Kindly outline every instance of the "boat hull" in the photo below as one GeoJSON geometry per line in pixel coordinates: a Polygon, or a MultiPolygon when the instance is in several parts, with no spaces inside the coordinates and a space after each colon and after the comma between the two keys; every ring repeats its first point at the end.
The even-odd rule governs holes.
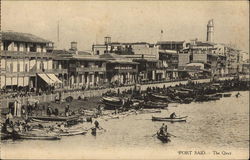
{"type": "Polygon", "coordinates": [[[59,136],[50,136],[36,135],[22,134],[18,134],[13,137],[16,139],[23,139],[38,140],[59,140],[62,138],[59,136]]]}
{"type": "Polygon", "coordinates": [[[157,134],[157,138],[163,142],[163,143],[167,143],[171,141],[169,137],[169,136],[162,135],[158,133],[157,134]]]}
{"type": "Polygon", "coordinates": [[[151,108],[149,109],[154,108],[158,108],[162,109],[169,106],[168,105],[167,103],[162,103],[150,102],[152,101],[144,103],[143,102],[143,107],[146,108],[151,108]]]}
{"type": "Polygon", "coordinates": [[[152,121],[158,121],[173,122],[186,122],[186,120],[187,116],[183,117],[172,118],[168,117],[153,117],[152,115],[152,121]]]}

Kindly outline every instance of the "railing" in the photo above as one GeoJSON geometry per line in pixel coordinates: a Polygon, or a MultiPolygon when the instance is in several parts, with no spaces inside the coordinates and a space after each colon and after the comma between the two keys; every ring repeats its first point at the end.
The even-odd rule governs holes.
{"type": "Polygon", "coordinates": [[[21,75],[33,75],[37,73],[52,73],[56,74],[60,73],[62,74],[67,73],[67,69],[44,69],[46,70],[31,68],[33,69],[28,70],[30,71],[16,72],[12,72],[8,71],[2,72],[4,73],[10,75],[8,76],[14,75],[18,75],[16,74],[21,75]]]}
{"type": "Polygon", "coordinates": [[[35,52],[19,51],[1,51],[1,55],[4,56],[22,56],[37,57],[43,57],[52,58],[53,56],[53,55],[46,52],[35,52]]]}
{"type": "Polygon", "coordinates": [[[77,67],[76,70],[76,72],[102,72],[106,71],[106,69],[102,67],[98,68],[83,68],[77,67]]]}
{"type": "Polygon", "coordinates": [[[114,69],[115,72],[122,73],[135,72],[137,72],[137,69],[114,69]]]}

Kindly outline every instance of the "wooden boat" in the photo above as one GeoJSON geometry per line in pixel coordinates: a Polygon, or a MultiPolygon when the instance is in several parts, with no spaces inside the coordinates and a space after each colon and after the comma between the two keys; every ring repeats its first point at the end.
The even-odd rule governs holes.
{"type": "Polygon", "coordinates": [[[72,116],[66,117],[52,116],[30,116],[29,118],[33,119],[35,121],[39,121],[40,119],[40,123],[42,121],[69,121],[76,120],[80,117],[78,116],[72,116]]]}
{"type": "Polygon", "coordinates": [[[68,136],[81,135],[85,135],[87,132],[87,130],[70,130],[66,131],[58,134],[61,136],[68,136]]]}
{"type": "Polygon", "coordinates": [[[211,100],[219,100],[221,98],[220,95],[215,94],[213,95],[206,95],[206,97],[208,101],[211,100]]]}
{"type": "Polygon", "coordinates": [[[144,108],[163,108],[168,107],[168,103],[155,102],[149,101],[147,102],[145,102],[142,104],[144,108]]]}
{"type": "Polygon", "coordinates": [[[181,117],[172,118],[168,117],[156,117],[152,116],[152,121],[159,121],[174,122],[186,122],[186,118],[189,116],[181,117]]]}
{"type": "Polygon", "coordinates": [[[151,97],[155,99],[161,100],[169,102],[172,102],[171,98],[168,96],[157,94],[151,94],[151,97]]]}
{"type": "Polygon", "coordinates": [[[45,135],[33,134],[27,133],[21,134],[23,133],[18,133],[14,135],[14,138],[17,139],[24,139],[39,140],[60,140],[61,138],[60,136],[56,135],[45,135]]]}
{"type": "Polygon", "coordinates": [[[186,98],[181,102],[187,104],[188,104],[192,102],[193,100],[193,98],[186,98]]]}
{"type": "Polygon", "coordinates": [[[115,109],[119,108],[123,106],[122,100],[118,97],[109,97],[105,96],[107,97],[102,97],[102,103],[105,104],[105,109],[115,109]]]}
{"type": "Polygon", "coordinates": [[[122,100],[118,97],[112,97],[104,96],[106,97],[102,97],[103,101],[111,102],[116,103],[120,103],[121,101],[122,100]]]}
{"type": "Polygon", "coordinates": [[[193,92],[180,90],[175,90],[175,96],[177,96],[181,98],[186,98],[191,96],[192,94],[191,93],[193,92]]]}
{"type": "Polygon", "coordinates": [[[108,110],[114,110],[119,108],[123,106],[121,102],[121,104],[112,103],[112,102],[103,101],[103,104],[105,104],[105,107],[104,108],[108,110]]]}
{"type": "Polygon", "coordinates": [[[151,110],[153,109],[148,110],[142,109],[144,110],[139,110],[135,112],[139,114],[152,113],[161,113],[161,110],[151,110]]]}
{"type": "Polygon", "coordinates": [[[1,132],[1,133],[0,137],[1,135],[1,140],[5,140],[10,139],[12,138],[12,134],[8,133],[5,133],[1,132]]]}
{"type": "Polygon", "coordinates": [[[157,138],[163,142],[164,143],[170,142],[171,141],[169,137],[171,136],[160,134],[157,132],[157,138]]]}
{"type": "Polygon", "coordinates": [[[224,96],[222,97],[231,97],[232,94],[228,93],[226,93],[222,95],[224,96]]]}

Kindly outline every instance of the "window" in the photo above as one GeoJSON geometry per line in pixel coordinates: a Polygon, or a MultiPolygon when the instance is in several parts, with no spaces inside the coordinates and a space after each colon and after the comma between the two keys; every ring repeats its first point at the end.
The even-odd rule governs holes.
{"type": "Polygon", "coordinates": [[[18,62],[17,67],[17,72],[20,72],[20,64],[18,62]]]}
{"type": "Polygon", "coordinates": [[[44,63],[42,61],[40,64],[40,69],[44,70],[44,63]]]}
{"type": "Polygon", "coordinates": [[[13,72],[13,64],[11,62],[10,67],[10,72],[13,72]]]}
{"type": "Polygon", "coordinates": [[[100,53],[99,49],[98,51],[97,49],[96,54],[99,55],[100,53]]]}
{"type": "Polygon", "coordinates": [[[25,72],[28,72],[28,64],[25,64],[25,72]]]}

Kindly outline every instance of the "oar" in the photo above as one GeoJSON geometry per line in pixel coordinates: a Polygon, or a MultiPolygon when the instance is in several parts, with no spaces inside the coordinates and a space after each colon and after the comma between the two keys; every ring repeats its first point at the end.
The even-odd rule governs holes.
{"type": "Polygon", "coordinates": [[[106,133],[106,129],[105,129],[101,127],[98,127],[101,129],[105,131],[106,133]]]}
{"type": "Polygon", "coordinates": [[[172,136],[176,137],[178,137],[170,133],[167,133],[172,136]]]}
{"type": "Polygon", "coordinates": [[[156,133],[151,136],[153,137],[158,134],[156,133]]]}

